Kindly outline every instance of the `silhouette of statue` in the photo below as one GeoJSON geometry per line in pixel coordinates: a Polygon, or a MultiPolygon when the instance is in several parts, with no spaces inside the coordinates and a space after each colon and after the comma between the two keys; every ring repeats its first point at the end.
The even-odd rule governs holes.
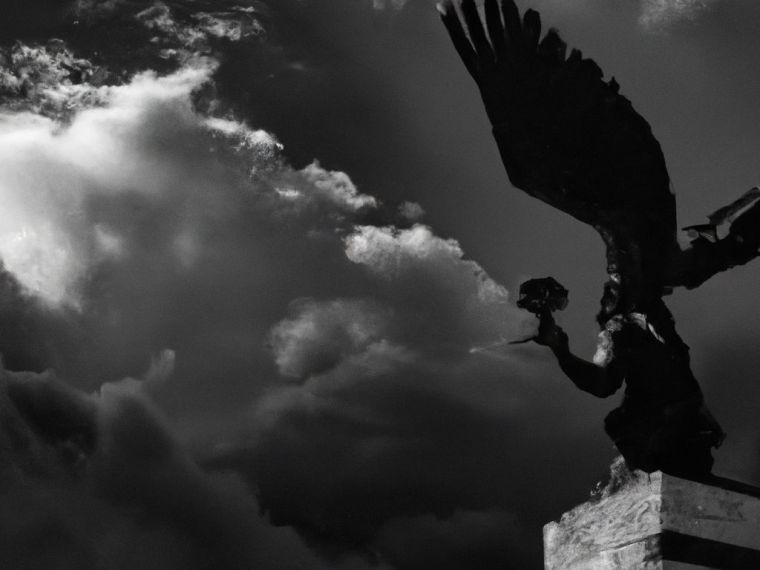
{"type": "Polygon", "coordinates": [[[539,13],[528,9],[522,19],[513,0],[484,0],[484,23],[473,0],[461,1],[461,18],[450,1],[437,6],[456,50],[479,88],[504,165],[512,185],[589,225],[600,234],[607,248],[607,279],[597,320],[601,329],[596,353],[591,363],[571,354],[566,333],[553,321],[552,310],[564,308],[567,293],[559,284],[536,280],[524,284],[518,305],[533,311],[539,319],[538,333],[532,340],[551,349],[564,373],[581,389],[604,399],[626,384],[622,404],[605,418],[605,428],[630,467],[650,472],[660,470],[694,479],[709,478],[713,462],[711,448],[719,446],[726,436],[704,404],[702,392],[690,369],[689,349],[676,332],[674,319],[661,298],[677,287],[695,288],[717,273],[756,258],[760,244],[760,189],[754,188],[734,202],[708,216],[709,223],[688,227],[691,243],[682,250],[677,241],[675,202],[661,149],[648,124],[620,92],[615,78],[604,82],[601,68],[574,48],[566,58],[566,44],[554,29],[542,36],[539,13]]]}

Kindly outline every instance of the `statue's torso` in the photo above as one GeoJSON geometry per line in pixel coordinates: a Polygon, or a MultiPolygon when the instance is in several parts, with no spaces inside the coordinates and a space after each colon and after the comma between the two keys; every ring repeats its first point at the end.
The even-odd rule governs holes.
{"type": "Polygon", "coordinates": [[[657,408],[677,402],[695,399],[701,403],[701,390],[690,369],[689,348],[676,333],[670,322],[664,319],[650,319],[648,315],[633,313],[627,315],[618,315],[609,320],[600,336],[597,353],[594,359],[597,364],[616,367],[624,377],[625,387],[624,405],[632,407],[657,408]]]}
{"type": "Polygon", "coordinates": [[[598,350],[594,360],[599,365],[613,368],[625,381],[625,393],[621,406],[610,413],[605,420],[605,428],[630,466],[641,468],[647,471],[662,469],[672,472],[709,473],[712,462],[710,449],[719,445],[725,436],[722,430],[705,406],[700,388],[690,369],[688,346],[678,336],[665,308],[664,313],[653,317],[637,313],[616,316],[609,320],[600,334],[598,350]]]}

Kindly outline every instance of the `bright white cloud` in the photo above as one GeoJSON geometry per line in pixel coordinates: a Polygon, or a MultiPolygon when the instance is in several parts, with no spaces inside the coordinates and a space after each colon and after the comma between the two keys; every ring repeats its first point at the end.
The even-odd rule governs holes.
{"type": "Polygon", "coordinates": [[[377,202],[375,198],[367,195],[360,194],[355,186],[346,173],[337,171],[327,171],[321,168],[318,163],[314,162],[303,169],[301,173],[312,184],[319,193],[341,209],[346,209],[355,211],[365,207],[377,207],[377,202]]]}
{"type": "Polygon", "coordinates": [[[451,288],[457,288],[464,293],[465,301],[468,305],[479,304],[491,306],[507,305],[508,293],[506,289],[491,279],[475,261],[464,259],[464,253],[456,240],[440,238],[433,233],[430,227],[416,223],[412,228],[400,230],[390,227],[359,226],[356,231],[345,238],[346,254],[351,261],[365,266],[380,276],[386,278],[424,272],[430,280],[439,282],[451,288]]]}
{"type": "Polygon", "coordinates": [[[153,155],[162,137],[200,129],[200,125],[190,106],[189,94],[209,79],[214,65],[204,60],[164,78],[148,73],[136,76],[128,85],[100,89],[102,106],[82,109],[67,127],[62,127],[57,121],[30,113],[6,113],[0,116],[0,192],[0,254],[6,266],[27,289],[53,305],[80,305],[78,286],[92,264],[105,257],[111,257],[123,252],[123,243],[119,236],[101,224],[92,224],[87,215],[87,201],[91,196],[136,191],[155,195],[166,191],[174,172],[153,155]]]}

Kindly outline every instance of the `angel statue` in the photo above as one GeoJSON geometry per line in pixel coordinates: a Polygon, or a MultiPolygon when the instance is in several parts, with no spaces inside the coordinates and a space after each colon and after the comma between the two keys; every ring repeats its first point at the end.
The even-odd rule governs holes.
{"type": "Polygon", "coordinates": [[[483,19],[474,0],[462,0],[459,10],[449,1],[437,6],[457,53],[479,88],[508,177],[513,186],[593,227],[605,242],[608,274],[597,319],[601,330],[592,362],[582,359],[570,352],[567,334],[553,321],[552,310],[563,308],[562,287],[555,283],[525,283],[519,305],[533,311],[540,321],[534,341],[551,349],[562,370],[579,389],[604,399],[626,384],[622,404],[605,418],[605,428],[630,469],[658,470],[693,479],[710,479],[713,461],[711,449],[719,446],[726,435],[704,404],[703,394],[690,368],[689,348],[678,335],[673,318],[662,299],[676,287],[695,288],[720,271],[746,263],[757,256],[760,243],[760,190],[756,188],[708,217],[709,223],[687,227],[691,241],[684,249],[678,244],[675,204],[663,153],[649,126],[621,93],[615,78],[605,81],[598,65],[575,48],[567,56],[565,43],[553,28],[542,37],[540,15],[528,9],[522,18],[513,0],[485,0],[483,19]]]}

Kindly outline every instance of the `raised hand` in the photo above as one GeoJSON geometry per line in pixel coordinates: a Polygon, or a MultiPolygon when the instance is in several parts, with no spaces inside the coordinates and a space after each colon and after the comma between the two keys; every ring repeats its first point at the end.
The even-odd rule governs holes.
{"type": "Polygon", "coordinates": [[[569,341],[568,336],[565,332],[555,321],[550,312],[545,312],[539,318],[539,325],[537,333],[532,339],[536,343],[550,348],[555,351],[567,349],[569,341]]]}

